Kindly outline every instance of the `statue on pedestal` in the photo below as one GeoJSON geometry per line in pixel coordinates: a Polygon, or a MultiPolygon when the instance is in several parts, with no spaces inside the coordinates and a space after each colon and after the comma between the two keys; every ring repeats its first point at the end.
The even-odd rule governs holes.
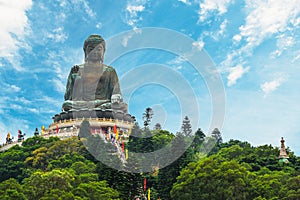
{"type": "Polygon", "coordinates": [[[99,35],[91,35],[85,40],[83,48],[85,55],[85,63],[81,65],[77,65],[73,66],[69,74],[67,82],[66,90],[62,107],[63,112],[77,111],[82,110],[97,110],[127,113],[127,104],[123,102],[122,95],[120,89],[117,73],[113,67],[103,64],[105,48],[105,40],[99,35]]]}

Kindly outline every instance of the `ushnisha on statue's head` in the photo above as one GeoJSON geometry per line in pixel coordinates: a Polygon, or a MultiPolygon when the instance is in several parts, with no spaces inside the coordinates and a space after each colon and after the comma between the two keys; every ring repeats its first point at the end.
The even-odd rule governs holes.
{"type": "Polygon", "coordinates": [[[96,34],[92,34],[85,40],[83,48],[85,55],[85,61],[88,62],[94,62],[94,63],[98,62],[103,63],[104,58],[105,46],[106,46],[105,41],[101,36],[96,34]]]}

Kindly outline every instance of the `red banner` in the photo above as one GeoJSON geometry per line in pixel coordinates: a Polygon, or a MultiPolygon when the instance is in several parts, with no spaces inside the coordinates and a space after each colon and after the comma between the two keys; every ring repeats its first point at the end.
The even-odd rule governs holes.
{"type": "Polygon", "coordinates": [[[146,191],[146,186],[147,188],[146,183],[146,178],[144,178],[144,191],[146,191]]]}

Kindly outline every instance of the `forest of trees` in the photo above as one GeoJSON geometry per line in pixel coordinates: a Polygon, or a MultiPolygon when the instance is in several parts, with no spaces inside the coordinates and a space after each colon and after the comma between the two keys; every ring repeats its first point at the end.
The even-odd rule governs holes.
{"type": "MultiPolygon", "coordinates": [[[[15,146],[6,151],[0,153],[0,199],[31,200],[41,199],[46,200],[76,200],[99,199],[103,200],[118,199],[132,199],[148,192],[144,190],[144,180],[146,179],[146,187],[151,189],[151,199],[170,200],[168,199],[181,200],[208,199],[233,200],[249,199],[262,200],[273,199],[300,200],[300,157],[295,156],[293,152],[288,149],[289,163],[278,163],[279,148],[268,145],[254,147],[247,142],[232,140],[223,143],[221,133],[217,128],[207,135],[200,129],[192,133],[188,118],[184,119],[181,132],[174,134],[162,129],[160,125],[156,123],[154,130],[150,130],[149,125],[152,113],[145,116],[144,128],[136,123],[131,135],[140,136],[152,136],[150,137],[138,137],[130,136],[127,148],[132,152],[150,152],[172,143],[172,151],[176,151],[176,144],[190,144],[185,152],[175,161],[166,167],[147,173],[133,173],[121,171],[129,166],[120,164],[120,170],[111,168],[99,161],[87,150],[83,143],[83,138],[90,136],[86,133],[82,133],[80,138],[75,137],[63,140],[53,137],[46,139],[39,136],[35,136],[24,141],[22,147],[15,146]]],[[[117,156],[111,159],[119,162],[117,156]]],[[[141,158],[141,162],[146,162],[146,158],[141,158]]],[[[132,165],[131,161],[129,156],[128,163],[132,165]]],[[[114,156],[108,154],[102,156],[114,156]]]]}

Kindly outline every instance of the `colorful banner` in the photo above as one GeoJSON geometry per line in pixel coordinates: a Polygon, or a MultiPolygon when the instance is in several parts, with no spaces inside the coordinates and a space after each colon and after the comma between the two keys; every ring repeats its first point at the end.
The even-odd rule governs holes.
{"type": "Polygon", "coordinates": [[[124,152],[125,146],[124,142],[122,142],[122,152],[124,152]]]}
{"type": "Polygon", "coordinates": [[[150,187],[148,190],[148,200],[150,200],[150,187]]]}
{"type": "Polygon", "coordinates": [[[126,149],[125,153],[126,151],[125,155],[126,161],[128,158],[128,149],[126,149]]]}

